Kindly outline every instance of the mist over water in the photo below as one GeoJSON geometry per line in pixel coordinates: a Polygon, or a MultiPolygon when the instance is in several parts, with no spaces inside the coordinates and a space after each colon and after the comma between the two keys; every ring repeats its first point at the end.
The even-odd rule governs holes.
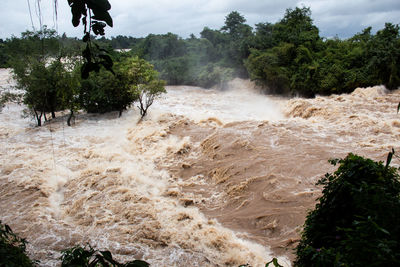
{"type": "Polygon", "coordinates": [[[236,79],[230,82],[228,88],[222,91],[217,89],[205,89],[197,87],[185,86],[172,86],[168,87],[168,94],[155,104],[157,109],[162,111],[184,116],[197,122],[213,117],[224,123],[236,121],[257,120],[269,120],[276,121],[284,118],[284,114],[281,109],[280,103],[272,100],[269,96],[263,95],[256,89],[252,83],[240,79],[236,79]]]}
{"type": "MultiPolygon", "coordinates": [[[[0,159],[2,168],[0,175],[0,218],[29,241],[28,252],[44,266],[56,266],[61,250],[79,244],[89,243],[96,248],[109,250],[120,260],[144,259],[154,266],[234,266],[247,263],[253,266],[261,266],[278,255],[280,264],[289,265],[293,258],[292,249],[296,244],[307,210],[313,208],[321,190],[313,184],[324,174],[333,169],[327,162],[328,158],[341,157],[352,151],[379,160],[385,160],[389,149],[400,147],[400,120],[395,110],[400,99],[400,91],[388,93],[380,87],[356,90],[353,94],[309,99],[286,99],[262,95],[247,81],[235,80],[226,91],[210,90],[185,86],[167,88],[168,93],[151,107],[147,118],[140,123],[137,109],[126,111],[120,119],[116,112],[102,115],[79,114],[73,127],[66,127],[66,118],[60,113],[56,119],[42,127],[34,127],[34,121],[20,116],[23,107],[13,104],[6,106],[0,114],[0,159]]],[[[8,85],[8,71],[0,70],[0,81],[5,89],[8,85]]]]}

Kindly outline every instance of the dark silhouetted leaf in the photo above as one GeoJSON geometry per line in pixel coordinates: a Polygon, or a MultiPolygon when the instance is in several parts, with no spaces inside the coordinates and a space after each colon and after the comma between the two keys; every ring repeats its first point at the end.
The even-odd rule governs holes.
{"type": "Polygon", "coordinates": [[[148,267],[150,266],[147,262],[139,260],[136,260],[129,262],[122,266],[127,267],[148,267]]]}
{"type": "Polygon", "coordinates": [[[106,24],[102,22],[97,21],[93,21],[95,22],[92,22],[92,26],[93,32],[97,35],[103,35],[105,34],[105,30],[104,29],[106,26],[106,24]]]}
{"type": "Polygon", "coordinates": [[[72,23],[74,27],[77,27],[79,25],[82,15],[86,14],[86,9],[84,1],[80,0],[69,0],[68,2],[71,8],[72,18],[72,23]]]}
{"type": "Polygon", "coordinates": [[[101,251],[99,252],[103,255],[104,259],[105,259],[111,263],[114,262],[113,257],[112,259],[112,255],[110,251],[101,251]]]}
{"type": "Polygon", "coordinates": [[[111,9],[111,5],[108,0],[86,0],[88,7],[94,10],[94,9],[98,9],[107,11],[111,9]]]}
{"type": "Polygon", "coordinates": [[[94,16],[92,16],[92,19],[103,21],[104,21],[111,27],[113,27],[113,21],[110,15],[107,11],[103,12],[104,11],[96,11],[98,12],[94,12],[94,16]]]}
{"type": "Polygon", "coordinates": [[[385,168],[389,168],[387,167],[389,166],[393,156],[395,153],[394,149],[392,147],[392,151],[388,153],[387,160],[385,168]]]}

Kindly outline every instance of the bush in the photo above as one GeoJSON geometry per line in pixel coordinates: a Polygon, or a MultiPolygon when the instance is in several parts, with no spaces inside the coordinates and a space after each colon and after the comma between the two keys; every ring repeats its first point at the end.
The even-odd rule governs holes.
{"type": "Polygon", "coordinates": [[[26,243],[25,239],[23,239],[14,234],[10,227],[1,223],[0,220],[0,266],[17,267],[34,266],[34,262],[30,260],[28,256],[25,253],[26,247],[26,243]]]}
{"type": "Polygon", "coordinates": [[[334,165],[340,164],[338,170],[332,174],[327,174],[317,183],[324,186],[319,202],[314,210],[309,213],[306,220],[300,243],[297,248],[297,258],[295,264],[299,266],[400,266],[400,187],[399,176],[396,168],[385,166],[380,162],[376,162],[350,153],[345,159],[329,161],[334,165]]]}

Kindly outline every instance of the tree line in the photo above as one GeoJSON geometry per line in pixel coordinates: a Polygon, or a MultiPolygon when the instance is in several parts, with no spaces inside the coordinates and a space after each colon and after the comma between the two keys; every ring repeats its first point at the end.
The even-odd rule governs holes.
{"type": "Polygon", "coordinates": [[[119,36],[108,39],[102,37],[100,41],[114,48],[132,48],[131,53],[151,62],[160,73],[160,77],[172,85],[180,84],[195,85],[204,87],[223,86],[234,77],[250,78],[271,93],[312,97],[318,94],[323,95],[349,93],[356,88],[384,84],[389,90],[400,87],[400,40],[399,25],[388,23],[373,35],[371,26],[366,28],[352,37],[347,39],[321,37],[318,28],[313,22],[310,9],[306,7],[291,9],[287,9],[282,19],[275,23],[263,22],[256,24],[254,29],[246,23],[246,19],[235,10],[226,16],[224,26],[220,29],[212,29],[205,27],[200,33],[200,39],[193,35],[184,39],[172,33],[158,35],[150,34],[144,38],[136,38],[119,36]]]}

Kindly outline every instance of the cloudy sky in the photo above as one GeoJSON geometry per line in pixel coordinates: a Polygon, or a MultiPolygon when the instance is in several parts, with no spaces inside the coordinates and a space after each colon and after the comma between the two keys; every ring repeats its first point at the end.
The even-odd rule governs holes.
{"type": "MultiPolygon", "coordinates": [[[[400,0],[304,0],[300,1],[290,0],[281,0],[277,1],[267,0],[142,0],[109,0],[112,6],[110,13],[114,21],[114,28],[106,28],[106,37],[121,35],[140,37],[146,36],[150,33],[160,34],[170,32],[175,33],[185,38],[194,33],[197,37],[205,26],[216,30],[223,26],[225,17],[230,11],[237,11],[245,17],[250,26],[260,22],[276,22],[282,18],[286,9],[303,6],[310,7],[312,11],[312,17],[316,26],[320,29],[321,36],[326,37],[338,36],[342,38],[349,37],[371,25],[374,31],[382,28],[385,22],[400,23],[400,0]]],[[[41,2],[42,23],[56,28],[61,35],[64,31],[69,36],[82,36],[82,27],[74,28],[71,23],[71,13],[66,0],[58,0],[58,19],[54,15],[54,0],[2,0],[2,6],[0,13],[0,38],[4,39],[14,35],[19,36],[21,32],[27,29],[32,29],[32,25],[38,29],[39,25],[37,2],[41,2]]]]}

